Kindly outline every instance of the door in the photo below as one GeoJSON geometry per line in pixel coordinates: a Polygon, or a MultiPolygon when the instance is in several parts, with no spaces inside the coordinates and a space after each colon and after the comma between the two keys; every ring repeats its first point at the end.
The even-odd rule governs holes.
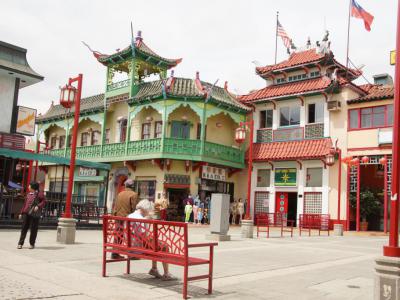
{"type": "Polygon", "coordinates": [[[172,121],[171,130],[171,137],[174,138],[189,139],[190,135],[190,125],[188,122],[182,121],[172,121]]]}
{"type": "Polygon", "coordinates": [[[275,208],[275,212],[286,213],[288,212],[288,193],[286,192],[276,192],[276,199],[275,208]]]}

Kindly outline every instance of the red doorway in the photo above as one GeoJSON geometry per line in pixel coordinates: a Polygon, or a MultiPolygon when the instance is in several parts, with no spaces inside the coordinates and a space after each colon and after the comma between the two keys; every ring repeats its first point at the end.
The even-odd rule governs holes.
{"type": "Polygon", "coordinates": [[[296,226],[297,214],[297,192],[276,192],[275,208],[275,212],[283,213],[287,214],[287,219],[290,220],[294,221],[294,225],[296,226]]]}

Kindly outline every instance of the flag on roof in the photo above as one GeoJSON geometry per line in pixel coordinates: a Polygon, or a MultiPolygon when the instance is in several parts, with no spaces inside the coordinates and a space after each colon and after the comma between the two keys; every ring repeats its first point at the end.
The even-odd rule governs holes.
{"type": "Polygon", "coordinates": [[[355,0],[351,0],[351,16],[356,18],[363,19],[365,28],[368,31],[372,30],[371,29],[371,27],[374,17],[360,6],[355,0]]]}
{"type": "Polygon", "coordinates": [[[281,37],[284,45],[286,48],[290,48],[290,39],[283,27],[278,20],[277,23],[277,35],[281,37]]]}

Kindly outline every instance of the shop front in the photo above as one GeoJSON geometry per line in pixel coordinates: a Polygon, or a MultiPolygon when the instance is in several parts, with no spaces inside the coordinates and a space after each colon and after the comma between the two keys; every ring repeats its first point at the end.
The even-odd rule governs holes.
{"type": "Polygon", "coordinates": [[[105,205],[105,201],[107,173],[106,171],[103,171],[92,168],[79,167],[75,171],[74,181],[75,185],[74,196],[73,202],[80,203],[84,203],[93,204],[97,206],[102,207],[105,205]]]}
{"type": "Polygon", "coordinates": [[[208,197],[210,200],[213,193],[222,193],[230,195],[230,200],[232,203],[234,194],[234,183],[227,181],[227,173],[226,169],[210,166],[203,166],[201,172],[201,178],[199,178],[198,190],[201,201],[205,201],[208,197]]]}

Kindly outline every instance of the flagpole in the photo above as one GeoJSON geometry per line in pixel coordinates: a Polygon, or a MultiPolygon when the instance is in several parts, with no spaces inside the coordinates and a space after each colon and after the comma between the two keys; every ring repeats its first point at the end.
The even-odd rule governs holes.
{"type": "Polygon", "coordinates": [[[276,20],[276,33],[275,48],[275,65],[277,62],[277,48],[278,32],[278,23],[279,11],[277,11],[276,20]]]}
{"type": "Polygon", "coordinates": [[[349,45],[350,31],[350,27],[351,11],[351,1],[353,0],[349,0],[349,7],[348,22],[347,39],[347,45],[346,62],[346,78],[347,76],[347,71],[349,63],[349,45]]]}

